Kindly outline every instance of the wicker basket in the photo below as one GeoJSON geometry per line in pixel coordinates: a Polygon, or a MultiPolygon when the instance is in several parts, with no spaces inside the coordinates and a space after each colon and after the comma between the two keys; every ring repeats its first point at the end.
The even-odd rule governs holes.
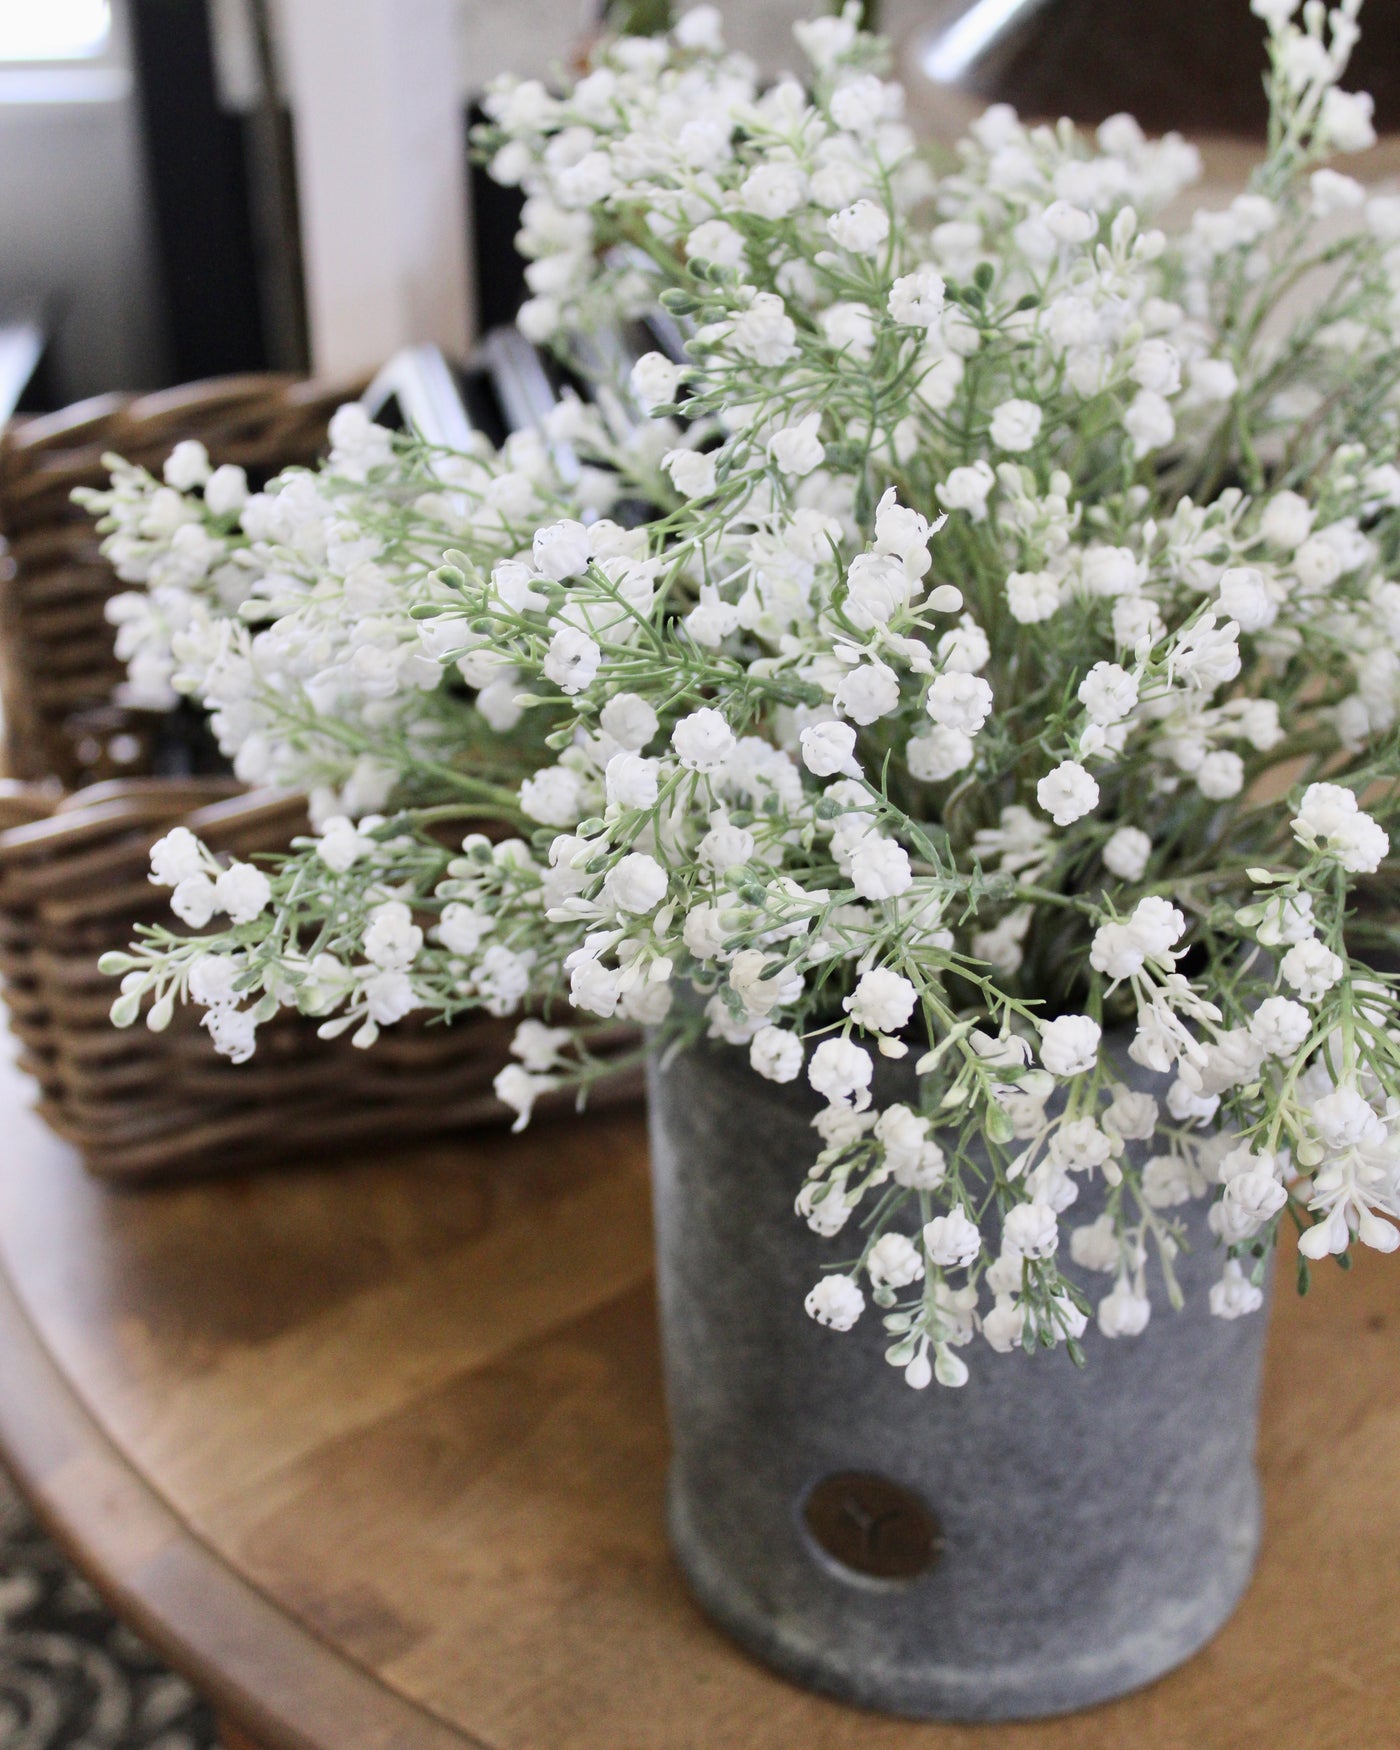
{"type": "MultiPolygon", "coordinates": [[[[150,845],[177,822],[187,825],[216,850],[239,856],[285,847],[307,825],[301,800],[268,793],[232,794],[225,780],[112,781],[59,798],[37,786],[7,785],[0,794],[0,967],[22,1064],[40,1088],[40,1111],[52,1128],[79,1147],[92,1171],[107,1177],[145,1177],[225,1169],[456,1130],[505,1117],[490,1082],[507,1057],[514,1022],[480,1017],[451,1028],[409,1020],[387,1031],[371,1052],[317,1037],[315,1020],[286,1013],[260,1030],[258,1050],[247,1064],[235,1065],[216,1056],[195,1011],[178,1009],[169,1030],[113,1029],[108,1016],[116,985],[96,969],[101,953],[128,940],[134,924],[168,916],[167,896],[148,881],[150,845]]],[[[634,1029],[599,1027],[589,1043],[601,1056],[632,1044],[634,1029]]],[[[594,1098],[606,1102],[636,1095],[638,1078],[622,1074],[600,1085],[594,1098]]]]}
{"type": "Polygon", "coordinates": [[[286,465],[311,463],[323,446],[329,417],[356,390],[264,374],[223,379],[144,396],[104,396],[56,414],[14,422],[0,434],[0,685],[4,697],[7,771],[12,778],[40,780],[56,777],[69,787],[109,776],[148,772],[161,716],[114,709],[112,694],[123,674],[114,654],[115,631],[104,619],[105,603],[119,586],[103,557],[91,517],[70,501],[74,487],[106,485],[102,456],[112,450],[156,472],[180,439],[199,438],[218,462],[239,463],[257,485],[286,465]]]}
{"type": "MultiPolygon", "coordinates": [[[[447,1132],[507,1117],[490,1084],[507,1057],[513,1022],[479,1018],[450,1027],[408,1020],[387,1031],[371,1053],[316,1037],[316,1021],[287,1013],[263,1028],[253,1060],[237,1066],[217,1056],[196,1012],[179,1010],[167,1031],[115,1030],[108,1017],[116,986],[96,969],[101,953],[129,942],[136,923],[169,917],[167,896],[147,880],[151,844],[176,824],[186,824],[217,850],[240,856],[283,849],[307,826],[302,799],[247,791],[230,778],[152,776],[151,764],[169,720],[114,708],[110,695],[121,674],[103,608],[118,585],[86,515],[69,502],[73,486],[104,482],[101,455],[112,449],[155,470],[181,438],[199,437],[216,463],[238,462],[257,483],[289,464],[311,462],[323,444],[328,418],[348,392],[278,377],[243,377],[138,398],[112,397],[13,426],[0,437],[0,632],[10,780],[0,786],[0,975],[23,1065],[39,1084],[41,1114],[102,1177],[139,1178],[215,1171],[447,1132]]],[[[636,1097],[639,1076],[623,1071],[593,1087],[594,1104],[636,1097]]],[[[600,1027],[589,1042],[604,1057],[635,1042],[632,1028],[600,1027]]]]}

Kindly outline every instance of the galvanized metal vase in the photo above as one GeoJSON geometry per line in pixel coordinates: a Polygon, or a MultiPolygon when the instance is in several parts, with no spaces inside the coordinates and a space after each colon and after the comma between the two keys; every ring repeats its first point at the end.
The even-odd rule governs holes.
{"type": "MultiPolygon", "coordinates": [[[[815,1098],[800,1084],[779,1088],[756,1077],[740,1050],[701,1046],[651,1070],[650,1111],[663,1340],[674,1451],[669,1498],[672,1545],[697,1600],[746,1650],[798,1681],[859,1705],[906,1716],[974,1721],[1044,1716],[1085,1707],[1140,1686],[1185,1660],[1221,1628],[1250,1580],[1261,1528],[1254,1451],[1264,1315],[1227,1322],[1210,1317],[1206,1294],[1221,1265],[1200,1204],[1189,1209],[1190,1252],[1177,1261],[1188,1305],[1179,1315],[1159,1306],[1142,1336],[1108,1342],[1090,1325],[1082,1373],[1061,1353],[996,1355],[979,1342],[961,1351],[972,1370],[966,1387],[915,1392],[882,1360],[883,1334],[872,1312],[848,1335],[821,1328],[805,1315],[802,1298],[834,1254],[792,1214],[814,1146],[815,1098]]],[[[1088,1187],[1066,1222],[1093,1218],[1088,1187]]],[[[1101,1275],[1085,1282],[1096,1298],[1110,1285],[1101,1275]]]]}

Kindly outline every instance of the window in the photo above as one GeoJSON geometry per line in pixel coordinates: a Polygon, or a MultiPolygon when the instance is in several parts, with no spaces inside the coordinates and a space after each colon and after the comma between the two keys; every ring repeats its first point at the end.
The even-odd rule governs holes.
{"type": "Polygon", "coordinates": [[[78,60],[103,56],[109,48],[112,22],[110,0],[0,0],[0,64],[35,63],[78,60]]]}

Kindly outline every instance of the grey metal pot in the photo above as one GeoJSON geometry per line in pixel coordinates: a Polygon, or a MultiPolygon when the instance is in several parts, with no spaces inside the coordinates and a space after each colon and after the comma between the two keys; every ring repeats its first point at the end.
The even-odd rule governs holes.
{"type": "MultiPolygon", "coordinates": [[[[997,1355],[979,1342],[960,1352],[972,1368],[966,1387],[913,1392],[882,1358],[884,1334],[872,1309],[849,1335],[821,1328],[805,1315],[802,1298],[840,1247],[809,1232],[791,1208],[816,1145],[809,1090],[764,1083],[735,1048],[701,1046],[651,1070],[650,1113],[663,1341],[674,1452],[668,1501],[672,1544],[697,1600],[745,1649],[798,1681],[863,1706],[913,1717],[982,1720],[1038,1717],[1080,1708],[1143,1685],[1189,1657],[1223,1625],[1249,1582],[1261,1529],[1254,1449],[1265,1318],[1212,1319],[1206,1298],[1221,1261],[1198,1204],[1188,1214],[1191,1251],[1177,1262],[1188,1306],[1178,1315],[1159,1305],[1142,1336],[1108,1342],[1090,1325],[1083,1373],[1062,1353],[997,1355]]],[[[1088,1187],[1066,1222],[1093,1218],[1088,1187]]],[[[1111,1284],[1098,1276],[1084,1283],[1097,1298],[1111,1284]]]]}

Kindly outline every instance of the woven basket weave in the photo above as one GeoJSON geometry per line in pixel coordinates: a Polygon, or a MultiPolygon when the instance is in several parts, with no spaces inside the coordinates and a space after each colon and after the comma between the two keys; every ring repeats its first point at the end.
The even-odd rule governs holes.
{"type": "MultiPolygon", "coordinates": [[[[220,780],[166,780],[105,782],[58,799],[36,787],[10,784],[0,794],[0,969],[23,1066],[39,1084],[41,1112],[51,1127],[79,1148],[93,1171],[108,1177],[148,1177],[252,1165],[446,1132],[504,1118],[490,1082],[507,1058],[514,1021],[478,1017],[451,1027],[408,1020],[386,1031],[371,1052],[316,1037],[317,1021],[288,1012],[263,1027],[253,1059],[238,1066],[216,1056],[195,1010],[178,1009],[169,1030],[115,1029],[107,1016],[117,985],[96,969],[101,953],[128,940],[135,924],[169,917],[166,894],[148,881],[150,845],[174,824],[185,823],[214,849],[240,857],[283,847],[307,826],[301,800],[268,793],[228,794],[236,787],[220,780]]],[[[600,1056],[633,1043],[632,1028],[598,1028],[589,1043],[600,1056]]],[[[636,1095],[637,1078],[622,1076],[602,1084],[594,1098],[605,1102],[636,1095]]],[[[546,1097],[541,1111],[567,1102],[546,1097]]]]}
{"type": "MultiPolygon", "coordinates": [[[[115,1030],[108,1017],[116,983],[96,970],[102,952],[128,944],[136,923],[169,919],[168,896],[148,881],[150,845],[176,824],[186,824],[216,850],[240,857],[284,849],[307,825],[303,799],[248,791],[231,779],[152,776],[148,766],[166,720],[114,708],[110,696],[121,675],[103,605],[120,585],[100,553],[91,522],[68,498],[74,486],[103,484],[102,454],[114,450],[156,471],[178,440],[198,437],[217,463],[238,462],[256,484],[285,466],[315,460],[331,414],[348,392],[278,377],[242,377],[144,397],[112,397],[13,426],[0,437],[0,635],[10,781],[0,784],[0,975],[23,1066],[39,1083],[41,1114],[102,1177],[145,1178],[215,1171],[435,1135],[506,1117],[490,1086],[507,1057],[514,1022],[478,1016],[450,1027],[409,1019],[386,1031],[371,1052],[316,1037],[316,1020],[285,1013],[261,1029],[255,1057],[239,1066],[218,1057],[196,1011],[179,1009],[167,1031],[115,1030]]],[[[638,1096],[640,1076],[627,1069],[593,1086],[594,1105],[638,1096]]],[[[599,1026],[588,1042],[601,1057],[633,1045],[635,1029],[599,1026]]],[[[567,1104],[568,1096],[545,1097],[541,1111],[567,1104]]]]}

